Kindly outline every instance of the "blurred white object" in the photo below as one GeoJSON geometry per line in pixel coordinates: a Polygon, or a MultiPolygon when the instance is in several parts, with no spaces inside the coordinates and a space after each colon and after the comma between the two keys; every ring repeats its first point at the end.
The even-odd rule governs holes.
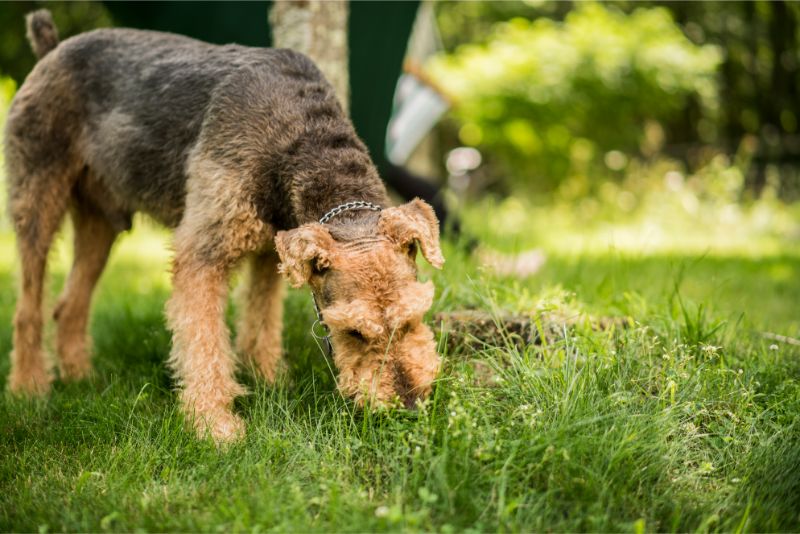
{"type": "Polygon", "coordinates": [[[395,107],[387,129],[386,149],[389,161],[396,165],[402,165],[406,163],[414,150],[420,142],[436,124],[449,107],[449,103],[432,87],[412,73],[405,73],[399,79],[395,94],[395,107]]]}
{"type": "Polygon", "coordinates": [[[446,168],[451,175],[460,176],[478,168],[482,161],[482,157],[480,153],[477,149],[470,147],[460,147],[450,151],[447,156],[446,161],[446,168]]]}
{"type": "Polygon", "coordinates": [[[534,275],[539,272],[546,262],[547,256],[541,249],[534,249],[523,252],[519,254],[504,254],[496,251],[485,249],[481,249],[477,251],[477,257],[479,262],[483,267],[488,269],[501,276],[512,276],[518,278],[526,278],[534,275]]]}
{"type": "Polygon", "coordinates": [[[418,11],[409,40],[403,67],[404,73],[400,76],[394,94],[392,114],[386,132],[386,156],[392,164],[402,166],[406,164],[416,148],[450,107],[448,99],[443,96],[443,92],[427,77],[422,66],[429,57],[443,49],[434,11],[433,2],[422,2],[418,11]]]}
{"type": "Polygon", "coordinates": [[[451,188],[459,194],[465,193],[470,184],[470,178],[469,173],[479,167],[482,161],[481,153],[477,149],[470,147],[460,147],[450,151],[446,158],[446,166],[449,176],[448,181],[451,188]]]}

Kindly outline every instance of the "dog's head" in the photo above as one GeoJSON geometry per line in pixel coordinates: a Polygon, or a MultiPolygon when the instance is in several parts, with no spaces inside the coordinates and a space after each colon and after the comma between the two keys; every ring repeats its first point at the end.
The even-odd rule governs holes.
{"type": "Polygon", "coordinates": [[[413,407],[417,399],[424,399],[429,393],[440,364],[431,330],[421,320],[431,306],[434,293],[433,282],[420,283],[417,279],[416,255],[418,250],[432,266],[440,269],[445,262],[440,249],[438,222],[431,207],[418,199],[401,206],[389,208],[381,212],[373,231],[353,239],[337,240],[325,224],[312,223],[275,235],[276,248],[281,260],[280,270],[295,288],[308,284],[316,296],[324,322],[330,331],[335,363],[339,371],[338,386],[341,392],[360,404],[388,405],[398,401],[407,407],[413,407]]]}

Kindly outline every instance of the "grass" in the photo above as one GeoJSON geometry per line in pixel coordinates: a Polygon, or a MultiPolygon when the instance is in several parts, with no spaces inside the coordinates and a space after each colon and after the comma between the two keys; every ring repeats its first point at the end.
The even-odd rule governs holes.
{"type": "MultiPolygon", "coordinates": [[[[431,400],[417,412],[360,413],[336,394],[332,373],[308,334],[313,312],[306,292],[291,292],[287,303],[285,343],[291,367],[289,379],[272,388],[243,375],[252,393],[236,403],[249,428],[245,441],[222,452],[184,431],[164,363],[170,343],[161,312],[168,293],[166,234],[145,224],[120,242],[96,295],[92,323],[96,377],[84,384],[57,384],[47,400],[0,399],[0,530],[27,531],[370,531],[377,530],[734,531],[799,530],[800,520],[800,349],[762,338],[763,330],[796,337],[800,334],[800,249],[790,236],[755,232],[744,222],[737,233],[715,227],[676,228],[669,219],[658,225],[658,240],[642,221],[584,225],[577,213],[554,207],[534,209],[514,201],[501,204],[485,203],[467,212],[466,225],[485,242],[509,252],[532,245],[544,246],[550,257],[542,273],[525,281],[499,278],[484,271],[450,242],[446,244],[448,263],[443,273],[424,271],[438,285],[434,312],[467,306],[525,311],[544,306],[568,306],[596,314],[628,316],[632,327],[607,331],[569,330],[538,348],[489,347],[475,354],[460,350],[444,355],[446,365],[431,400]],[[474,367],[473,360],[485,361],[490,376],[474,367]]],[[[12,236],[0,233],[0,355],[9,353],[16,279],[12,236]]],[[[63,238],[52,258],[51,303],[63,282],[69,257],[63,238]]],[[[8,375],[8,358],[0,358],[0,382],[8,375]]]]}

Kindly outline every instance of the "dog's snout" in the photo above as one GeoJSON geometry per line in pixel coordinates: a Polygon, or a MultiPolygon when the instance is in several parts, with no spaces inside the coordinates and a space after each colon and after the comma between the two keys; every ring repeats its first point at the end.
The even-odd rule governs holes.
{"type": "Polygon", "coordinates": [[[420,397],[419,393],[415,388],[409,376],[408,372],[402,365],[396,364],[394,367],[394,388],[397,395],[405,408],[409,410],[412,410],[416,408],[416,402],[420,397]]]}
{"type": "Polygon", "coordinates": [[[415,410],[417,404],[418,396],[411,394],[413,395],[405,395],[402,400],[404,407],[408,410],[415,410]]]}

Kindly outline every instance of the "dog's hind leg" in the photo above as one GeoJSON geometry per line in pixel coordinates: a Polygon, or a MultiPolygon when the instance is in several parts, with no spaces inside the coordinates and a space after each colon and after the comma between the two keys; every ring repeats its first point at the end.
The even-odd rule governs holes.
{"type": "Polygon", "coordinates": [[[283,281],[278,272],[279,257],[271,251],[250,257],[247,263],[246,279],[240,295],[240,314],[237,331],[237,348],[260,375],[270,383],[274,382],[281,369],[282,359],[282,326],[283,300],[285,293],[283,281]]]}
{"type": "Polygon", "coordinates": [[[74,181],[63,168],[49,167],[20,179],[19,166],[9,164],[9,210],[17,238],[17,244],[21,265],[21,285],[14,318],[13,349],[11,356],[11,369],[7,387],[12,393],[42,394],[48,391],[53,377],[42,348],[42,330],[43,326],[42,305],[47,257],[53,238],[57,231],[67,207],[71,187],[74,181]]]}
{"type": "Polygon", "coordinates": [[[54,311],[54,318],[57,323],[57,335],[56,342],[62,379],[80,379],[85,377],[91,372],[90,345],[86,330],[92,293],[97,282],[106,264],[111,247],[117,235],[117,231],[102,212],[89,201],[76,195],[70,212],[74,230],[74,262],[63,291],[54,311]]]}

